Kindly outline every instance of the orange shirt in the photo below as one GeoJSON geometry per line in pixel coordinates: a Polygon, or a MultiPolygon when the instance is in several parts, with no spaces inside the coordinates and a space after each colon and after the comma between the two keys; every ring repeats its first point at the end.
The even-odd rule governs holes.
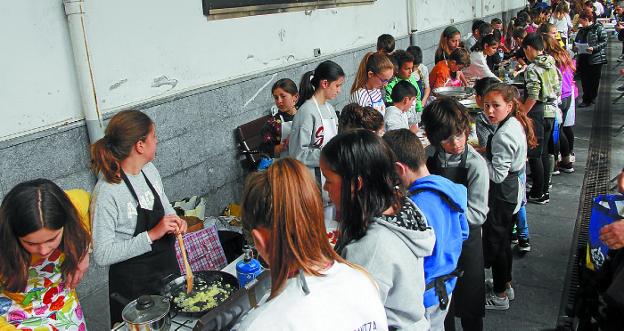
{"type": "Polygon", "coordinates": [[[449,67],[446,61],[442,60],[437,63],[433,68],[430,73],[429,78],[430,85],[432,89],[445,86],[445,83],[449,80],[451,76],[451,72],[449,67]]]}

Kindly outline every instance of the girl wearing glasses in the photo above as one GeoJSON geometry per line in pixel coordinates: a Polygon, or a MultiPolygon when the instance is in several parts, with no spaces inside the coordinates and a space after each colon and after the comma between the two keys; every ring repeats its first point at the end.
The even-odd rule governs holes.
{"type": "Polygon", "coordinates": [[[386,54],[369,52],[364,57],[360,63],[354,82],[351,89],[351,93],[350,102],[359,104],[364,107],[371,107],[378,111],[383,115],[385,114],[385,105],[381,89],[385,87],[393,77],[394,71],[394,65],[386,54]]]}
{"type": "Polygon", "coordinates": [[[484,282],[483,256],[481,232],[481,227],[485,221],[488,210],[488,201],[489,179],[486,161],[473,147],[467,144],[467,136],[469,132],[469,122],[468,113],[464,106],[451,98],[440,98],[430,103],[423,111],[422,119],[427,137],[431,144],[426,150],[428,156],[427,167],[432,174],[440,175],[456,183],[464,185],[467,189],[468,207],[466,214],[469,225],[469,238],[463,242],[462,251],[458,264],[458,268],[464,271],[464,276],[458,279],[451,303],[454,307],[455,314],[448,314],[445,323],[448,329],[454,329],[454,316],[460,317],[463,328],[471,330],[482,329],[482,319],[485,314],[484,307],[485,303],[484,296],[485,289],[484,282]]]}

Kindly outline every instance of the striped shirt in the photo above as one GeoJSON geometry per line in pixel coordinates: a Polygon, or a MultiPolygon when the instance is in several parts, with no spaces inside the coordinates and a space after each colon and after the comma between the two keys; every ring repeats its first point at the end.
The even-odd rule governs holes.
{"type": "Polygon", "coordinates": [[[377,110],[383,115],[385,114],[385,104],[383,100],[383,96],[380,89],[373,89],[369,90],[365,88],[360,88],[350,95],[350,102],[359,104],[364,107],[371,107],[377,110]]]}

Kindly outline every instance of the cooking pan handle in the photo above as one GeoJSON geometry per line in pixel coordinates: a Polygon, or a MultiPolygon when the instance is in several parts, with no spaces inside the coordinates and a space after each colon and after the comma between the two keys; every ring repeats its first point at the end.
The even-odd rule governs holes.
{"type": "Polygon", "coordinates": [[[114,300],[124,306],[129,305],[127,304],[131,301],[124,297],[120,294],[116,292],[115,292],[111,294],[110,293],[110,298],[114,300]]]}

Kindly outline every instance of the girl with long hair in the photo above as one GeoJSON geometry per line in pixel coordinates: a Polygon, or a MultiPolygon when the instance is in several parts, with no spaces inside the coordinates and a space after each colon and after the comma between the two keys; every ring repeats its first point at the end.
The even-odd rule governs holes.
{"type": "Polygon", "coordinates": [[[331,61],[324,61],[318,65],[314,71],[310,71],[304,74],[299,85],[299,93],[298,110],[294,117],[288,148],[289,155],[305,164],[315,175],[321,183],[320,171],[318,169],[321,148],[337,134],[338,124],[336,113],[333,107],[328,101],[334,99],[339,94],[344,83],[345,73],[339,65],[331,61]]]}
{"type": "Polygon", "coordinates": [[[572,20],[569,15],[570,11],[570,7],[566,1],[562,1],[557,4],[551,17],[550,18],[549,23],[553,24],[560,35],[564,43],[564,48],[568,43],[568,39],[569,31],[573,28],[572,20]]]}
{"type": "Polygon", "coordinates": [[[490,181],[489,200],[489,210],[486,221],[483,226],[483,247],[485,266],[492,268],[493,284],[493,293],[487,293],[485,308],[493,310],[505,310],[509,308],[509,302],[515,295],[511,285],[512,269],[511,235],[513,224],[513,215],[519,210],[522,203],[524,189],[520,184],[519,176],[524,169],[527,152],[527,145],[533,147],[538,143],[533,130],[531,120],[523,113],[518,110],[518,91],[513,87],[506,84],[497,84],[488,89],[484,98],[484,111],[491,123],[498,126],[487,144],[486,155],[490,181]]]}
{"type": "Polygon", "coordinates": [[[275,105],[278,109],[277,113],[270,117],[261,132],[263,142],[261,146],[262,151],[274,157],[283,157],[288,155],[288,139],[292,126],[292,122],[297,110],[296,105],[298,101],[299,95],[296,84],[290,79],[285,78],[279,80],[272,86],[271,93],[274,99],[275,105]]]}
{"type": "Polygon", "coordinates": [[[403,196],[399,190],[400,181],[394,169],[394,155],[387,145],[374,133],[368,130],[359,129],[343,133],[334,138],[321,152],[321,169],[327,180],[323,188],[328,192],[340,215],[339,224],[339,236],[335,248],[338,253],[349,261],[363,266],[376,279],[391,329],[403,329],[428,330],[429,324],[424,316],[425,312],[423,298],[425,287],[423,264],[423,258],[432,253],[435,237],[418,207],[408,198],[403,196]]]}
{"type": "Polygon", "coordinates": [[[268,264],[271,275],[271,291],[267,302],[263,303],[242,321],[239,330],[297,329],[316,330],[330,329],[345,330],[359,330],[363,325],[375,326],[367,329],[387,330],[387,323],[385,313],[375,283],[365,270],[347,261],[335,252],[327,239],[323,217],[323,210],[319,189],[303,164],[291,158],[284,158],[274,162],[266,171],[253,174],[247,179],[242,200],[242,220],[244,230],[251,236],[260,255],[268,264]],[[319,311],[323,311],[323,318],[318,318],[319,311]]]}
{"type": "MultiPolygon", "coordinates": [[[[557,166],[559,171],[567,173],[574,172],[573,164],[574,160],[573,146],[574,140],[573,128],[575,115],[574,113],[575,105],[576,85],[574,79],[574,74],[576,70],[576,66],[575,62],[570,56],[567,50],[563,49],[555,39],[549,36],[544,36],[545,46],[545,52],[553,57],[558,68],[562,75],[561,96],[561,103],[559,107],[562,113],[562,119],[559,125],[560,131],[558,146],[560,147],[554,152],[561,152],[562,160],[557,166]]],[[[556,144],[553,142],[553,150],[556,144]]]]}
{"type": "Polygon", "coordinates": [[[456,49],[460,47],[461,43],[461,33],[456,27],[452,26],[447,26],[443,31],[441,35],[439,40],[438,47],[435,52],[434,60],[434,64],[436,64],[440,61],[447,60],[452,52],[456,49]]]}
{"type": "Polygon", "coordinates": [[[39,328],[57,330],[86,330],[83,313],[75,289],[89,265],[89,256],[88,251],[91,240],[87,224],[83,224],[77,211],[66,194],[54,183],[46,179],[38,179],[18,184],[5,196],[0,207],[0,284],[0,330],[10,329],[39,328]]]}
{"type": "Polygon", "coordinates": [[[360,62],[356,76],[350,91],[350,102],[359,104],[364,107],[371,107],[378,111],[383,115],[385,114],[385,105],[382,90],[390,81],[393,77],[394,73],[394,65],[390,59],[386,54],[378,52],[368,52],[360,62]]]}
{"type": "Polygon", "coordinates": [[[500,44],[499,42],[500,38],[496,38],[493,33],[488,35],[484,36],[472,47],[470,55],[470,65],[462,70],[467,80],[471,80],[475,81],[482,78],[488,77],[497,78],[495,74],[491,71],[486,58],[497,54],[498,48],[500,44]]]}
{"type": "MultiPolygon", "coordinates": [[[[164,191],[160,174],[151,162],[155,157],[157,142],[154,122],[145,114],[136,110],[125,110],[112,117],[105,131],[105,136],[91,146],[92,168],[100,176],[92,194],[91,213],[93,227],[94,259],[101,266],[109,265],[109,294],[117,293],[131,301],[144,294],[159,293],[162,279],[166,276],[179,271],[174,248],[175,234],[186,232],[187,225],[185,221],[177,217],[164,191]]],[[[112,324],[122,321],[121,312],[124,306],[120,303],[111,300],[110,308],[112,324]]]]}

